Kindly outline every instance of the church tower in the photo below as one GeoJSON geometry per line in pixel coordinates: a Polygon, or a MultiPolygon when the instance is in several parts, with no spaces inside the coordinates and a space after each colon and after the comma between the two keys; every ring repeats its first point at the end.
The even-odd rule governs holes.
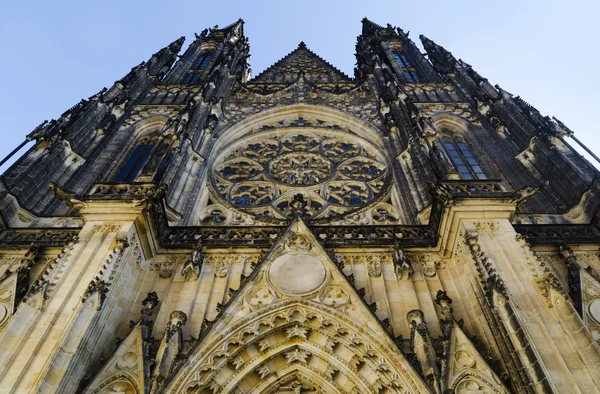
{"type": "Polygon", "coordinates": [[[0,392],[116,394],[369,393],[385,394],[434,393],[600,393],[600,244],[598,171],[566,142],[580,143],[561,121],[544,116],[526,101],[488,82],[469,65],[423,35],[424,54],[402,29],[363,20],[356,46],[357,67],[353,76],[346,75],[303,44],[253,78],[249,68],[249,45],[243,21],[202,31],[183,52],[183,37],[164,47],[111,86],[76,104],[57,119],[40,125],[25,138],[32,146],[0,178],[0,392]]]}

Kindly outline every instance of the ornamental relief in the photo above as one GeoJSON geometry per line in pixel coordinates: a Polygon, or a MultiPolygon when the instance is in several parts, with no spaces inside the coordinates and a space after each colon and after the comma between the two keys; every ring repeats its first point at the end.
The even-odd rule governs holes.
{"type": "Polygon", "coordinates": [[[365,265],[369,276],[374,277],[380,277],[382,273],[382,265],[387,264],[393,264],[393,256],[390,254],[336,254],[335,258],[339,265],[365,265]]]}
{"type": "Polygon", "coordinates": [[[258,264],[260,257],[259,255],[205,255],[203,262],[203,264],[211,264],[213,268],[213,272],[215,277],[222,278],[226,277],[232,264],[258,264]]]}
{"type": "MultiPolygon", "coordinates": [[[[381,342],[386,337],[366,332],[357,325],[358,320],[346,317],[337,310],[307,301],[295,301],[280,302],[262,307],[258,311],[239,320],[222,333],[208,333],[216,337],[208,342],[203,353],[192,355],[190,365],[171,380],[166,389],[170,392],[243,392],[235,389],[245,386],[244,392],[286,392],[291,388],[299,389],[303,392],[312,392],[314,385],[323,387],[316,392],[371,392],[370,387],[378,392],[384,387],[394,388],[394,392],[426,392],[425,386],[417,375],[406,369],[407,361],[398,353],[391,350],[381,342]],[[315,372],[320,382],[303,383],[284,380],[288,373],[299,373],[303,376],[310,376],[307,371],[315,372]],[[343,370],[347,379],[339,380],[333,378],[343,370]],[[214,377],[225,374],[228,380],[219,380],[214,377]],[[372,385],[373,376],[379,384],[372,385]]],[[[257,294],[260,300],[271,300],[272,296],[267,289],[261,286],[250,288],[248,294],[255,304],[257,294]]],[[[346,296],[332,285],[323,289],[322,294],[329,293],[337,299],[346,296]]]]}
{"type": "Polygon", "coordinates": [[[236,91],[234,96],[224,100],[223,111],[224,119],[231,124],[238,123],[248,116],[279,106],[294,105],[300,101],[315,105],[324,105],[345,112],[362,119],[367,119],[378,127],[384,127],[379,117],[379,106],[368,83],[353,86],[338,84],[320,84],[316,85],[308,82],[302,77],[289,85],[283,84],[259,84],[252,86],[248,84],[236,91]],[[259,89],[261,93],[250,90],[251,87],[259,89]],[[253,104],[248,105],[249,101],[253,104]]]}
{"type": "MultiPolygon", "coordinates": [[[[346,214],[368,206],[386,194],[390,176],[385,160],[371,144],[344,133],[311,129],[305,130],[292,127],[291,130],[274,130],[261,133],[231,147],[215,160],[211,173],[211,192],[219,202],[211,205],[223,207],[201,217],[203,222],[226,223],[231,216],[223,210],[232,209],[262,220],[271,221],[280,221],[294,216],[294,199],[301,195],[304,218],[338,219],[346,214]]],[[[386,206],[380,206],[373,212],[370,219],[388,223],[398,219],[398,213],[386,206]]]]}

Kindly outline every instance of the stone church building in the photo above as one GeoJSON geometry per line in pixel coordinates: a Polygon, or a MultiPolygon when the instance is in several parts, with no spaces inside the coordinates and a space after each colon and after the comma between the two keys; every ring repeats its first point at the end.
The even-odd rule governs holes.
{"type": "Polygon", "coordinates": [[[111,86],[76,104],[55,120],[41,124],[25,138],[30,147],[0,178],[0,393],[188,394],[247,393],[447,393],[600,393],[600,247],[598,171],[566,142],[578,142],[564,123],[541,114],[524,100],[490,83],[472,67],[426,37],[419,37],[427,53],[422,53],[404,30],[363,20],[356,46],[357,65],[353,77],[344,74],[302,44],[257,76],[250,76],[248,43],[241,20],[229,26],[204,30],[183,52],[183,37],[157,52],[111,86]]]}

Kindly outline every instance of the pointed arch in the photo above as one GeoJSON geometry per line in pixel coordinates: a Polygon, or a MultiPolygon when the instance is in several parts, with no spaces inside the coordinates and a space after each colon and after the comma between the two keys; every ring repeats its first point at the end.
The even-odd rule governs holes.
{"type": "Polygon", "coordinates": [[[473,392],[478,392],[484,394],[506,394],[509,392],[503,388],[499,382],[495,382],[480,374],[472,370],[464,370],[455,376],[450,386],[456,394],[467,394],[473,392]]]}
{"type": "Polygon", "coordinates": [[[489,179],[489,169],[484,170],[481,164],[483,155],[478,150],[477,144],[473,144],[473,140],[471,130],[474,125],[462,118],[453,114],[444,112],[434,114],[431,118],[431,123],[428,127],[435,152],[444,166],[449,179],[480,180],[489,179]]]}
{"type": "Polygon", "coordinates": [[[265,110],[250,116],[226,129],[220,132],[213,151],[218,152],[223,148],[250,134],[254,131],[265,125],[269,125],[295,117],[315,118],[333,125],[338,125],[340,129],[348,130],[353,134],[362,138],[384,151],[385,151],[385,142],[383,137],[383,133],[371,124],[350,114],[330,107],[305,104],[296,104],[265,110]]]}
{"type": "Polygon", "coordinates": [[[90,392],[90,394],[141,394],[142,392],[138,386],[134,382],[134,380],[129,374],[124,372],[125,373],[120,373],[105,380],[105,381],[98,385],[96,389],[90,392]]]}
{"type": "MultiPolygon", "coordinates": [[[[117,182],[129,182],[140,181],[140,176],[151,177],[160,160],[166,152],[170,136],[161,135],[161,130],[168,121],[168,117],[161,115],[156,115],[144,119],[135,124],[131,128],[131,137],[127,140],[127,145],[122,148],[121,153],[116,159],[116,165],[112,175],[112,181],[117,182]]],[[[145,181],[148,179],[143,179],[141,181],[145,181]]]]}
{"type": "Polygon", "coordinates": [[[354,321],[351,310],[340,311],[309,300],[297,299],[279,302],[256,311],[236,322],[233,315],[217,323],[218,337],[211,336],[204,347],[202,355],[193,356],[168,386],[168,392],[180,393],[202,393],[204,389],[226,393],[233,392],[234,387],[255,387],[261,379],[281,377],[280,370],[292,371],[301,367],[312,372],[320,385],[338,387],[332,392],[349,392],[354,389],[360,392],[388,389],[390,393],[417,392],[430,392],[428,388],[386,334],[382,336],[372,327],[364,327],[354,321]],[[306,357],[306,361],[296,361],[290,354],[296,350],[306,357]],[[287,364],[295,365],[294,369],[287,364]]]}

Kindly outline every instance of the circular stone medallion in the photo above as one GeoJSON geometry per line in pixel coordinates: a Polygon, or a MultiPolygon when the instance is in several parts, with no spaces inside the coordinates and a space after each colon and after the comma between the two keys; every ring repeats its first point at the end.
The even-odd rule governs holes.
{"type": "Polygon", "coordinates": [[[592,317],[596,322],[600,323],[600,299],[593,299],[589,304],[588,309],[592,317]]]}
{"type": "Polygon", "coordinates": [[[311,255],[300,253],[298,254],[289,254],[281,256],[274,260],[269,269],[268,273],[271,284],[281,291],[285,293],[297,295],[302,294],[309,293],[317,289],[322,285],[326,278],[326,271],[322,262],[317,258],[311,255]]]}

